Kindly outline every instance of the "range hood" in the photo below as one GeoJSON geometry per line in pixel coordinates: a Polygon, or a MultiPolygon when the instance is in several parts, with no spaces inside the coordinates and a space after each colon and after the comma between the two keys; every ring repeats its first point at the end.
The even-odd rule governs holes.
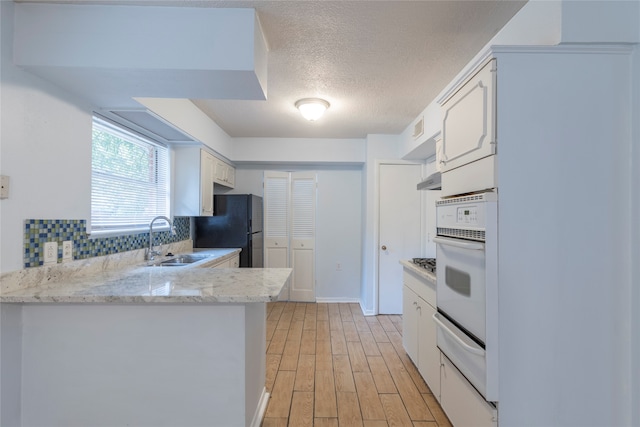
{"type": "Polygon", "coordinates": [[[417,190],[441,190],[441,172],[435,172],[429,176],[424,180],[417,184],[417,190]]]}

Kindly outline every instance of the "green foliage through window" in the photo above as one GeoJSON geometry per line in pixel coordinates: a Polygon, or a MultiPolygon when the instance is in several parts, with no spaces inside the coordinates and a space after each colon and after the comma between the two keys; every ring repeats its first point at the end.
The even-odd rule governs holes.
{"type": "Polygon", "coordinates": [[[109,122],[94,117],[92,141],[92,216],[91,229],[99,231],[123,231],[144,229],[155,216],[162,215],[169,216],[168,161],[168,149],[160,144],[137,135],[109,122]]]}

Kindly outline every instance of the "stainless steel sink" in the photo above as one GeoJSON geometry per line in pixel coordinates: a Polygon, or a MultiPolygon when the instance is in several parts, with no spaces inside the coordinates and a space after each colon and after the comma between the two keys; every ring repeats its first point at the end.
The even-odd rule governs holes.
{"type": "Polygon", "coordinates": [[[173,258],[154,264],[156,266],[176,267],[188,265],[205,259],[210,257],[212,255],[207,255],[201,254],[203,255],[193,254],[186,254],[182,255],[178,255],[173,258]]]}

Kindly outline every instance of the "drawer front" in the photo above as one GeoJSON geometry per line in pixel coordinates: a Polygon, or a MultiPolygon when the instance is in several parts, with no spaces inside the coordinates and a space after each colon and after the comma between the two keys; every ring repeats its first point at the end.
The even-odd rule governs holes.
{"type": "Polygon", "coordinates": [[[443,355],[441,369],[441,405],[452,424],[456,427],[496,427],[498,419],[497,411],[493,406],[486,402],[449,360],[443,355]]]}
{"type": "Polygon", "coordinates": [[[434,308],[436,307],[436,292],[435,283],[427,279],[421,277],[406,269],[404,269],[403,278],[403,283],[419,296],[434,308]]]}
{"type": "Polygon", "coordinates": [[[437,328],[437,345],[444,355],[448,357],[462,372],[464,375],[484,397],[486,394],[486,351],[469,338],[459,329],[445,318],[436,313],[433,317],[437,328]]]}

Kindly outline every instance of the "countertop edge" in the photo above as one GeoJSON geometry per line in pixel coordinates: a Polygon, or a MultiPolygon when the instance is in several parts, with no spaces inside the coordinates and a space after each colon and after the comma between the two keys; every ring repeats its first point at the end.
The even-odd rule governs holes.
{"type": "Polygon", "coordinates": [[[410,261],[406,260],[399,260],[400,264],[405,268],[422,277],[433,282],[435,285],[436,279],[436,275],[425,269],[417,266],[410,261]]]}

